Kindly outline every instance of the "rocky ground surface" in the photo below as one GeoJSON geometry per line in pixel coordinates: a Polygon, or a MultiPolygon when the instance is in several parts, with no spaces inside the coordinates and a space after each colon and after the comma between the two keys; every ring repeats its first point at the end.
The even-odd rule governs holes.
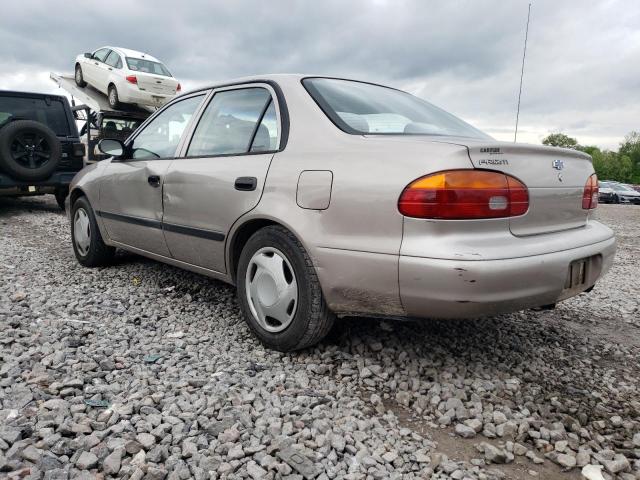
{"type": "Polygon", "coordinates": [[[618,234],[619,251],[613,271],[591,292],[563,303],[555,311],[525,312],[477,321],[434,321],[394,323],[370,319],[344,320],[325,342],[311,350],[288,355],[266,350],[254,339],[240,317],[231,286],[124,253],[111,268],[88,270],[75,263],[66,218],[50,199],[0,199],[0,477],[61,479],[114,477],[150,480],[200,478],[302,479],[507,478],[579,479],[583,465],[601,465],[604,478],[640,479],[640,207],[600,206],[598,216],[618,234]]]}

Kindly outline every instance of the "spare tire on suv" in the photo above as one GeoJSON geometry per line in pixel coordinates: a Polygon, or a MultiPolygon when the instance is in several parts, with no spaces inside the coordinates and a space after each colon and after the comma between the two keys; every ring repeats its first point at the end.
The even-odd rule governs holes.
{"type": "Polygon", "coordinates": [[[62,154],[62,146],[54,131],[44,124],[31,120],[13,120],[0,128],[0,169],[16,179],[26,181],[37,181],[46,179],[54,173],[60,161],[62,154]]]}

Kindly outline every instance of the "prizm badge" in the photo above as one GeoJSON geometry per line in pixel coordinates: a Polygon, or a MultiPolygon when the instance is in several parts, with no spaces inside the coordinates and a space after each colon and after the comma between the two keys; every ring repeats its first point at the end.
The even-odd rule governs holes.
{"type": "Polygon", "coordinates": [[[563,160],[555,159],[557,160],[553,160],[552,165],[554,169],[559,170],[563,170],[564,166],[564,162],[563,160]]]}
{"type": "Polygon", "coordinates": [[[485,165],[496,166],[505,165],[509,165],[509,161],[506,159],[482,159],[478,162],[480,166],[485,165]]]}

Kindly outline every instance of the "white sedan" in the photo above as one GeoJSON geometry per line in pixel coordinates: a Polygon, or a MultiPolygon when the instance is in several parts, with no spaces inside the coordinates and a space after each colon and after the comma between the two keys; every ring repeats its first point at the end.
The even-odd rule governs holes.
{"type": "Polygon", "coordinates": [[[158,107],[166,103],[181,91],[180,83],[174,78],[166,67],[157,59],[145,53],[127,49],[107,46],[100,48],[92,53],[85,53],[76,57],[75,70],[75,82],[80,87],[84,87],[88,84],[107,95],[109,104],[114,110],[119,108],[124,103],[158,107]]]}

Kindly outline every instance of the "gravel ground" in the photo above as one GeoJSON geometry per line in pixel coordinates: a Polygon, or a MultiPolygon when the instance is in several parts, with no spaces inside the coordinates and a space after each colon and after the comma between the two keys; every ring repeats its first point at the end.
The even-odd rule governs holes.
{"type": "Polygon", "coordinates": [[[238,478],[268,479],[533,478],[579,478],[584,464],[603,465],[604,478],[640,479],[640,312],[638,291],[640,240],[640,207],[600,206],[598,216],[618,234],[619,250],[615,266],[591,293],[566,301],[554,311],[524,312],[477,321],[384,322],[372,319],[344,320],[319,347],[289,355],[263,349],[240,319],[231,286],[124,253],[113,268],[88,270],[78,265],[72,253],[66,218],[47,197],[28,199],[0,199],[0,476],[15,478],[104,478],[110,476],[137,479],[238,478]]]}

